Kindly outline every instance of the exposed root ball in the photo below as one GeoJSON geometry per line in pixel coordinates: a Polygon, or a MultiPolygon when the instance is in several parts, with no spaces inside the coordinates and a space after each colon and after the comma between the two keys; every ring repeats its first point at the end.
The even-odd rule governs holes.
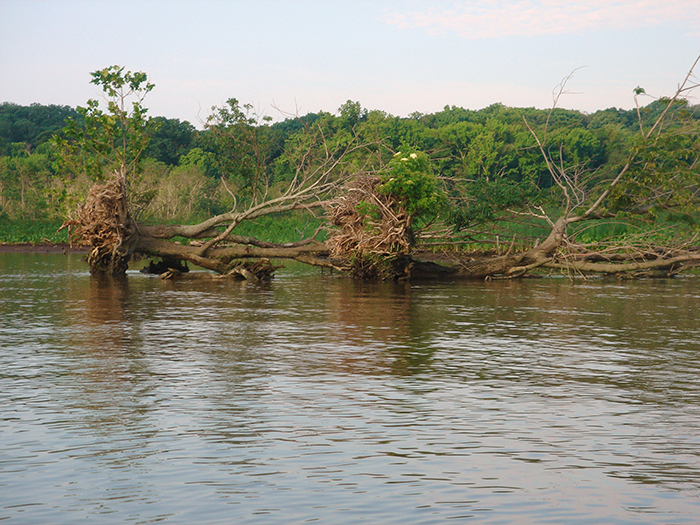
{"type": "Polygon", "coordinates": [[[71,244],[87,245],[93,247],[87,258],[92,273],[101,273],[118,274],[126,271],[130,253],[125,243],[134,233],[134,224],[129,215],[123,184],[116,178],[105,183],[92,185],[85,202],[78,208],[73,219],[66,222],[63,226],[70,228],[70,238],[71,244]]]}
{"type": "Polygon", "coordinates": [[[378,176],[364,176],[356,179],[347,185],[344,194],[333,201],[328,207],[328,212],[331,223],[339,228],[328,241],[331,249],[331,258],[342,260],[353,269],[355,276],[363,278],[397,278],[397,266],[395,262],[409,252],[412,241],[411,217],[391,195],[384,195],[378,191],[381,180],[378,176]]]}

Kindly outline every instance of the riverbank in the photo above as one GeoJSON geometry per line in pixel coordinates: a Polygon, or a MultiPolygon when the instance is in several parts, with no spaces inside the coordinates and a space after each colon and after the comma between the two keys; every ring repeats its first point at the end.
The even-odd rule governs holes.
{"type": "Polygon", "coordinates": [[[22,243],[20,244],[0,244],[0,253],[48,253],[65,254],[69,253],[78,254],[87,253],[89,248],[82,246],[70,246],[68,243],[44,244],[37,245],[28,243],[22,243]]]}

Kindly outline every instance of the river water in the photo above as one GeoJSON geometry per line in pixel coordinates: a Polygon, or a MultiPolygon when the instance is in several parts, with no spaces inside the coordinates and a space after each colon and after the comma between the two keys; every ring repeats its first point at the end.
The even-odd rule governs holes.
{"type": "Polygon", "coordinates": [[[0,521],[13,524],[134,523],[494,523],[700,523],[700,278],[630,281],[552,279],[454,283],[366,284],[299,268],[283,269],[271,284],[261,285],[219,280],[168,282],[132,271],[123,281],[93,279],[78,256],[3,254],[0,263],[0,521]]]}

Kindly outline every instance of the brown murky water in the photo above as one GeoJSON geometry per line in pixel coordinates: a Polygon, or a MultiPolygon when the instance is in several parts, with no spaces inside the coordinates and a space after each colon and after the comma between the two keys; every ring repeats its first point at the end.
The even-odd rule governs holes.
{"type": "Polygon", "coordinates": [[[436,523],[445,521],[489,523],[699,523],[700,512],[700,278],[638,282],[545,280],[483,283],[362,284],[297,268],[283,270],[271,284],[262,286],[218,281],[173,283],[132,272],[122,281],[92,279],[77,256],[0,254],[0,519],[10,523],[301,523],[436,523]]]}

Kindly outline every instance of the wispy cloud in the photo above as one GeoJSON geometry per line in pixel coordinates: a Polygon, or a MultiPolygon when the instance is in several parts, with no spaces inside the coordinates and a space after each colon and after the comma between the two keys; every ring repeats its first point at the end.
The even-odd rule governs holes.
{"type": "Polygon", "coordinates": [[[531,36],[573,33],[598,29],[625,29],[651,26],[662,23],[678,21],[700,21],[700,2],[696,0],[630,0],[624,1],[602,0],[573,0],[569,1],[553,0],[482,0],[451,3],[449,8],[432,7],[417,11],[386,14],[385,21],[400,28],[422,28],[432,34],[456,33],[465,38],[474,39],[483,39],[508,36],[531,36]]]}

